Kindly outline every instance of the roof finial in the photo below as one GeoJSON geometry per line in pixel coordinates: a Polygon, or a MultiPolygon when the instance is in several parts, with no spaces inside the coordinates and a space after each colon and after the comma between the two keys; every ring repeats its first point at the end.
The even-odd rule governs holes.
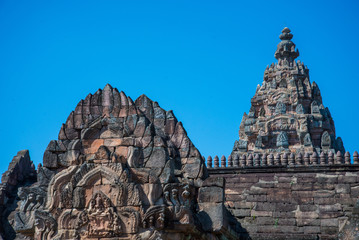
{"type": "Polygon", "coordinates": [[[289,33],[292,31],[287,27],[286,27],[282,30],[282,34],[280,34],[279,38],[282,40],[291,40],[293,38],[293,34],[289,33]]]}
{"type": "Polygon", "coordinates": [[[299,56],[299,54],[298,50],[295,50],[295,45],[291,40],[293,37],[293,35],[288,27],[285,27],[279,37],[282,41],[278,44],[277,49],[275,53],[275,58],[277,58],[280,66],[289,66],[293,65],[293,60],[299,56]]]}

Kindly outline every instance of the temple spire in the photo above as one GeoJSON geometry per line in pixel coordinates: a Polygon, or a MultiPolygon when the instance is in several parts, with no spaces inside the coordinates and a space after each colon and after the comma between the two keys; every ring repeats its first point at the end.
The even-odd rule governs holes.
{"type": "Polygon", "coordinates": [[[295,50],[296,45],[290,40],[293,38],[293,34],[292,34],[290,29],[286,27],[285,27],[279,37],[282,41],[277,45],[277,49],[275,53],[275,57],[278,61],[279,66],[293,66],[294,60],[296,58],[299,56],[299,52],[297,48],[297,50],[295,50]]]}

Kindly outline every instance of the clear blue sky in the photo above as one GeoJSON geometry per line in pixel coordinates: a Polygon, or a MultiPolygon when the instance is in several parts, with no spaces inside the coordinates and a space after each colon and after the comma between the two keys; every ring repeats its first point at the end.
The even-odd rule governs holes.
{"type": "Polygon", "coordinates": [[[49,141],[57,138],[61,125],[82,98],[109,83],[134,99],[144,93],[166,110],[172,109],[177,117],[182,122],[190,137],[203,155],[229,155],[236,139],[242,115],[250,109],[250,98],[254,95],[257,84],[261,83],[266,66],[275,61],[274,54],[281,30],[286,26],[292,30],[295,42],[301,54],[299,58],[309,67],[312,81],[316,81],[321,89],[324,105],[329,107],[335,122],[337,135],[342,137],[347,151],[359,150],[359,97],[359,1],[190,1],[180,0],[157,1],[43,1],[1,0],[0,5],[0,100],[2,104],[0,122],[0,172],[4,172],[12,158],[20,149],[29,149],[31,158],[36,165],[42,161],[43,153],[49,141]]]}

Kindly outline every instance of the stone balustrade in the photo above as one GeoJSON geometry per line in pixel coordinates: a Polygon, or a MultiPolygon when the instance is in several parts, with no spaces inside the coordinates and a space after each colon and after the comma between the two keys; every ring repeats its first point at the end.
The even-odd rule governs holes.
{"type": "Polygon", "coordinates": [[[326,153],[322,151],[319,155],[315,152],[305,152],[303,155],[300,151],[298,154],[283,152],[285,153],[278,153],[262,154],[254,153],[236,154],[228,156],[228,160],[223,154],[220,161],[218,156],[215,156],[212,160],[212,156],[208,156],[207,161],[207,168],[259,168],[275,166],[289,167],[302,166],[312,166],[345,165],[359,165],[358,151],[354,152],[351,159],[351,154],[347,151],[344,155],[339,151],[335,154],[331,152],[326,153]]]}

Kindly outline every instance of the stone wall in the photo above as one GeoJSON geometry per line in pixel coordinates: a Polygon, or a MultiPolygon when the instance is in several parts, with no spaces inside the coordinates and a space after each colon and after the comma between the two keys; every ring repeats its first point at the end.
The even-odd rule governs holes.
{"type": "Polygon", "coordinates": [[[245,231],[247,231],[252,239],[339,239],[338,235],[349,222],[359,194],[359,164],[337,164],[335,165],[297,166],[273,166],[261,167],[247,166],[243,167],[209,168],[210,177],[223,177],[225,181],[225,204],[228,210],[234,215],[245,231]]]}

